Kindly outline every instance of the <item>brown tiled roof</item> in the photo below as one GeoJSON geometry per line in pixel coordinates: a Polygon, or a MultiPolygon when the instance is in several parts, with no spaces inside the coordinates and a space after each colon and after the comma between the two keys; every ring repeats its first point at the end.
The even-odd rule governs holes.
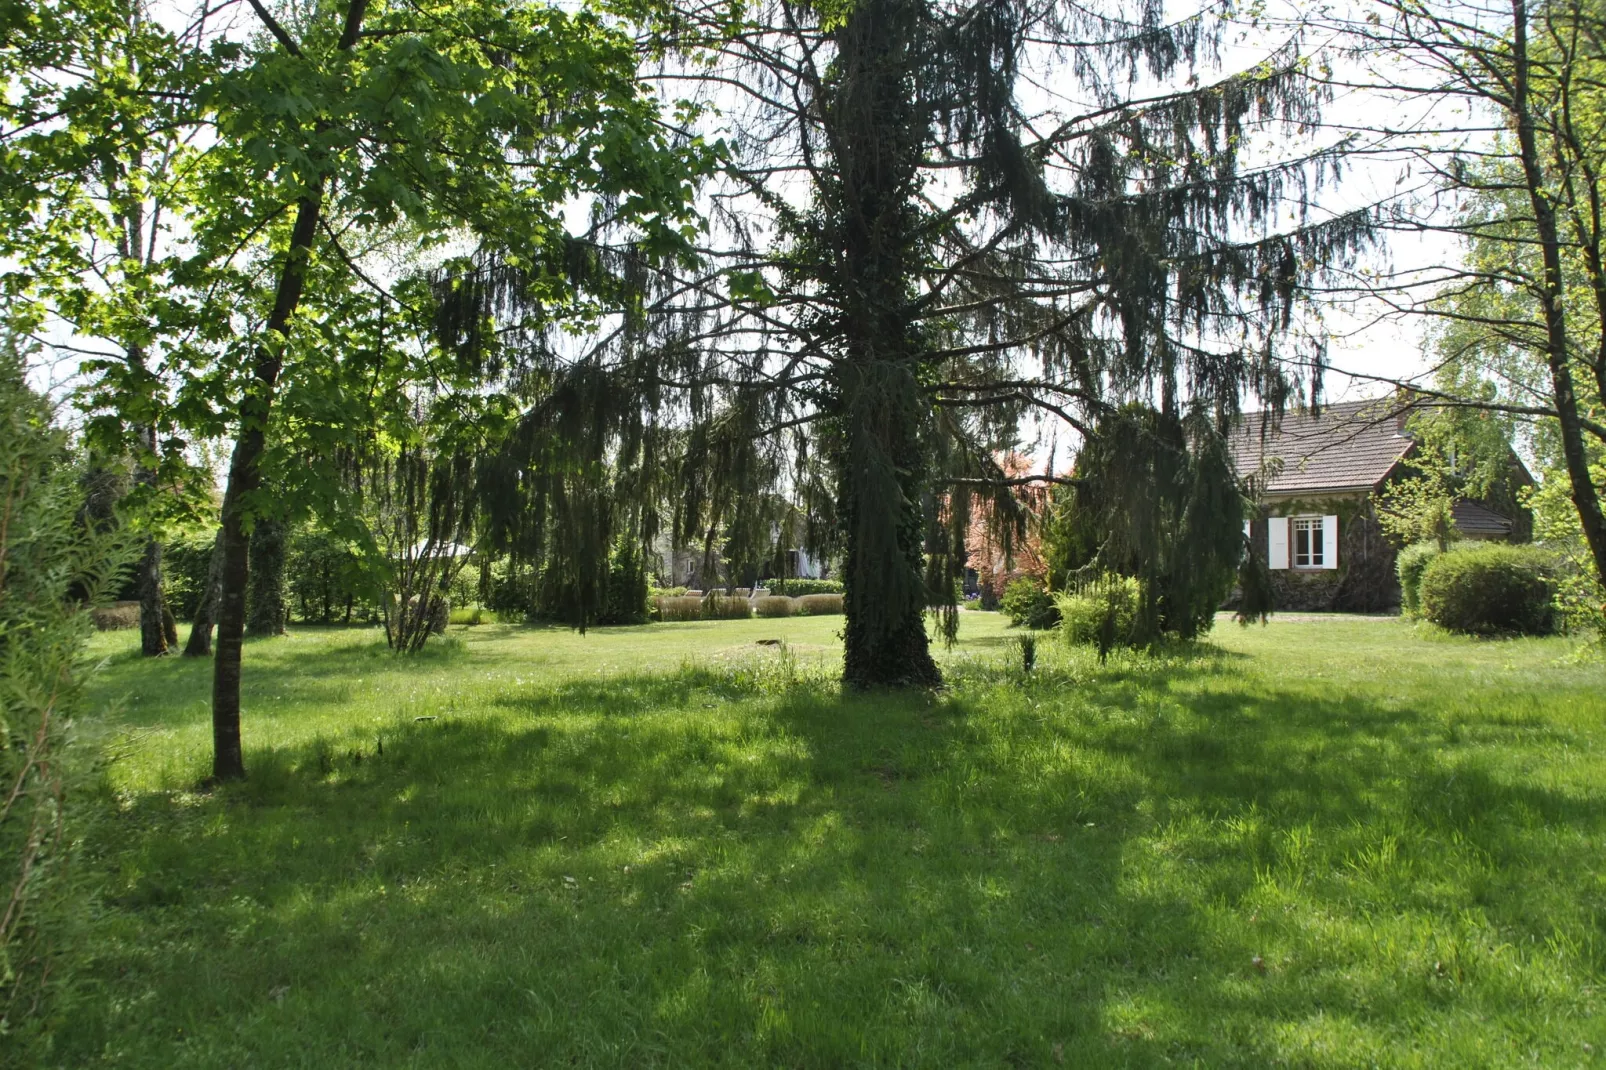
{"type": "Polygon", "coordinates": [[[1261,492],[1273,494],[1369,489],[1376,487],[1411,448],[1414,442],[1398,429],[1398,405],[1391,397],[1377,400],[1339,403],[1326,406],[1316,416],[1307,411],[1285,413],[1279,428],[1272,431],[1268,414],[1247,413],[1231,444],[1236,468],[1241,478],[1259,474],[1265,462],[1281,459],[1281,468],[1263,487],[1261,492]]]}
{"type": "Polygon", "coordinates": [[[1451,509],[1455,528],[1463,535],[1469,537],[1504,537],[1511,535],[1514,525],[1512,520],[1478,503],[1467,500],[1458,500],[1451,509]]]}

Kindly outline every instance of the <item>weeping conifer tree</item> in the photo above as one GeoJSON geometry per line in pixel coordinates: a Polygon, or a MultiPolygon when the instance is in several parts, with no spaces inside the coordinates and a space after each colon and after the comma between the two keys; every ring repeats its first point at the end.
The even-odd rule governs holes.
{"type": "MultiPolygon", "coordinates": [[[[1299,208],[1341,158],[1343,144],[1330,144],[1244,166],[1244,148],[1259,132],[1310,129],[1324,93],[1303,77],[1297,39],[1285,42],[1248,71],[1209,79],[1223,25],[1204,14],[1169,22],[1158,2],[1106,17],[1073,5],[927,0],[864,0],[851,6],[785,6],[724,50],[731,63],[750,71],[749,148],[773,158],[782,143],[794,150],[783,166],[748,170],[739,177],[773,216],[778,242],[735,244],[725,262],[733,310],[703,336],[711,354],[705,381],[722,383],[725,406],[759,414],[738,424],[786,429],[797,455],[823,456],[836,526],[848,583],[845,681],[860,686],[935,681],[920,610],[951,600],[973,497],[986,495],[1007,527],[1020,523],[995,456],[1018,441],[1023,417],[1040,415],[1089,435],[1133,400],[1155,407],[1147,437],[1098,436],[1132,470],[1163,459],[1141,444],[1164,438],[1194,482],[1185,518],[1205,557],[1237,560],[1238,500],[1221,437],[1247,392],[1279,411],[1303,385],[1284,360],[1303,286],[1324,268],[1344,264],[1369,240],[1366,214],[1316,220],[1299,208]],[[1024,69],[1035,64],[1075,87],[1026,109],[1016,93],[1024,69]],[[780,187],[803,176],[812,194],[807,210],[792,211],[780,187]]],[[[1193,608],[1217,579],[1171,594],[1193,608]]],[[[1133,494],[1144,484],[1110,485],[1112,495],[1133,494]]],[[[1319,349],[1300,356],[1319,369],[1319,349]]]]}
{"type": "MultiPolygon", "coordinates": [[[[1109,414],[1094,427],[1076,461],[1075,482],[1058,496],[1048,539],[1055,584],[1073,589],[1117,574],[1140,582],[1140,598],[1130,634],[1119,638],[1132,645],[1149,645],[1167,635],[1190,640],[1211,627],[1214,615],[1247,565],[1242,524],[1247,504],[1222,432],[1207,413],[1194,408],[1178,418],[1135,403],[1109,414]]],[[[1264,588],[1246,581],[1244,620],[1268,610],[1259,597],[1264,588]]]]}
{"type": "MultiPolygon", "coordinates": [[[[497,463],[521,518],[504,517],[499,538],[568,562],[575,577],[593,576],[619,533],[650,541],[671,509],[675,541],[753,536],[765,527],[756,504],[779,492],[810,517],[810,548],[842,557],[846,587],[845,682],[860,687],[938,683],[923,615],[941,606],[951,635],[953,594],[975,498],[986,497],[1006,528],[1019,525],[1012,484],[993,458],[1020,442],[1024,421],[1037,416],[1087,432],[1134,400],[1151,405],[1168,428],[1198,419],[1217,429],[1189,448],[1214,450],[1246,392],[1278,411],[1304,386],[1285,360],[1303,287],[1318,271],[1348,264],[1371,233],[1366,214],[1314,220],[1303,209],[1344,148],[1329,144],[1247,166],[1243,148],[1261,134],[1311,128],[1323,91],[1303,77],[1297,41],[1286,42],[1244,71],[1210,79],[1222,25],[1205,14],[1169,22],[1156,2],[1123,16],[1007,0],[862,0],[851,5],[768,5],[717,49],[724,66],[667,76],[704,78],[740,100],[733,169],[707,203],[712,240],[699,266],[662,265],[583,242],[581,261],[629,286],[629,308],[582,354],[502,331],[526,408],[515,448],[497,463]],[[1073,88],[1023,106],[1016,86],[1029,65],[1073,88]]],[[[449,347],[465,350],[487,325],[528,314],[512,273],[452,281],[449,347]]],[[[681,23],[715,39],[725,25],[725,7],[684,5],[681,23]]],[[[599,596],[583,585],[572,596],[580,620],[599,596]]],[[[1320,368],[1320,352],[1305,350],[1299,363],[1320,368]]]]}

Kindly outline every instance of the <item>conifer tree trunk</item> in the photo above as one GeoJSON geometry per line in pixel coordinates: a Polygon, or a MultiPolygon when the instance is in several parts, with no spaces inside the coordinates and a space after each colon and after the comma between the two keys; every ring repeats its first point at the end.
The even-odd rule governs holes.
{"type": "Polygon", "coordinates": [[[841,313],[842,353],[835,372],[840,434],[834,457],[845,543],[845,682],[854,687],[929,685],[941,682],[925,629],[921,505],[929,460],[921,435],[924,416],[919,376],[926,345],[913,319],[911,282],[919,270],[918,215],[912,205],[928,120],[915,105],[914,40],[920,23],[916,0],[867,0],[857,5],[838,34],[838,71],[827,91],[826,110],[835,175],[819,176],[821,201],[836,239],[836,297],[841,313]]]}

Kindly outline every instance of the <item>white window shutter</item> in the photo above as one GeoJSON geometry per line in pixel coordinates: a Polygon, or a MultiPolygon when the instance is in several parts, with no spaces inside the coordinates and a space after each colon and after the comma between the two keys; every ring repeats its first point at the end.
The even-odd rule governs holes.
{"type": "Polygon", "coordinates": [[[1268,565],[1270,569],[1285,570],[1289,568],[1289,522],[1287,517],[1271,517],[1267,519],[1268,533],[1268,565]]]}
{"type": "Polygon", "coordinates": [[[1323,516],[1323,568],[1330,570],[1338,568],[1338,517],[1334,515],[1323,516]]]}

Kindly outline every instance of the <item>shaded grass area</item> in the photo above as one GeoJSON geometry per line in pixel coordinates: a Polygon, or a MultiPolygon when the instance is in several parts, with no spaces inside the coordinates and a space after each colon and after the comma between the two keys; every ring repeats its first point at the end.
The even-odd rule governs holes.
{"type": "Polygon", "coordinates": [[[365,632],[311,632],[247,648],[248,784],[197,795],[205,758],[206,665],[139,662],[109,636],[98,721],[84,729],[111,756],[84,860],[102,889],[85,985],[56,1041],[61,1066],[952,1065],[1588,1065],[1606,1049],[1606,769],[1601,668],[1569,658],[1566,640],[1484,643],[1440,638],[1393,620],[1339,618],[1217,631],[1212,645],[1159,658],[1096,660],[1047,644],[1027,679],[996,616],[968,616],[941,695],[843,696],[834,685],[839,618],[712,622],[591,633],[479,627],[419,661],[397,662],[365,632]]]}

